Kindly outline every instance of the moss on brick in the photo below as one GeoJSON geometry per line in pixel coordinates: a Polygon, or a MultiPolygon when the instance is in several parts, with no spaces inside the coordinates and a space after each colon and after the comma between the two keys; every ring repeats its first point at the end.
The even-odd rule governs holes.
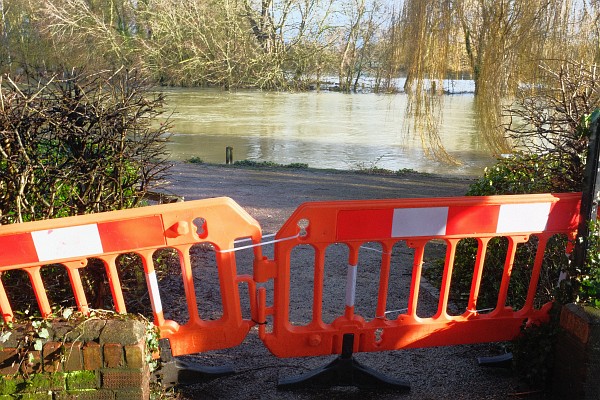
{"type": "Polygon", "coordinates": [[[24,391],[28,393],[45,393],[51,391],[64,390],[65,386],[65,374],[56,372],[57,373],[43,373],[31,375],[27,381],[27,385],[24,391]]]}
{"type": "Polygon", "coordinates": [[[118,398],[114,392],[105,390],[77,390],[73,391],[69,391],[65,393],[61,393],[56,395],[55,400],[114,400],[116,396],[117,400],[118,398]]]}
{"type": "Polygon", "coordinates": [[[10,395],[25,392],[29,384],[29,383],[26,379],[21,376],[0,376],[0,395],[10,395]]]}
{"type": "Polygon", "coordinates": [[[0,380],[0,395],[8,395],[16,393],[20,390],[25,386],[25,382],[23,378],[17,377],[13,377],[3,376],[0,380]]]}
{"type": "Polygon", "coordinates": [[[66,387],[68,391],[86,389],[93,389],[97,388],[98,383],[98,379],[95,371],[73,371],[75,372],[66,373],[66,387]]]}
{"type": "Polygon", "coordinates": [[[52,400],[53,396],[51,392],[46,392],[48,393],[26,393],[18,395],[15,396],[14,399],[21,400],[52,400]]]}

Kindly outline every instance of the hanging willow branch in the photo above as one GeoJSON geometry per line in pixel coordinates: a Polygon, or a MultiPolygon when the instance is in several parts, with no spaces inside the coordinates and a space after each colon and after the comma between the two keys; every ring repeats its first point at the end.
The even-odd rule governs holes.
{"type": "Polygon", "coordinates": [[[577,8],[573,1],[555,0],[478,1],[470,0],[406,0],[401,17],[394,28],[403,32],[401,42],[395,44],[399,49],[397,63],[405,65],[407,76],[405,89],[409,97],[408,114],[413,117],[412,128],[419,132],[426,149],[436,157],[450,161],[439,138],[439,132],[443,122],[439,116],[440,110],[443,106],[441,86],[444,78],[466,73],[475,81],[475,104],[480,132],[490,150],[498,154],[512,151],[512,141],[504,134],[502,112],[504,105],[510,104],[518,91],[526,89],[531,91],[544,84],[547,77],[540,69],[541,61],[551,59],[579,59],[590,62],[598,58],[600,39],[597,25],[598,5],[587,3],[577,8]]]}

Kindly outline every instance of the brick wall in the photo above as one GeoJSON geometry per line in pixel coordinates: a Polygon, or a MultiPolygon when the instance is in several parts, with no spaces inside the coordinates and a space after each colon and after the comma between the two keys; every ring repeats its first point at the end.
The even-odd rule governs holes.
{"type": "Polygon", "coordinates": [[[150,370],[146,362],[145,324],[139,321],[104,321],[87,330],[81,323],[71,327],[66,323],[57,328],[53,327],[52,337],[44,343],[41,351],[32,350],[26,353],[19,345],[23,338],[23,330],[18,327],[13,328],[14,333],[0,351],[0,400],[21,398],[34,399],[91,399],[95,400],[114,399],[149,399],[150,370]],[[80,339],[71,341],[65,340],[70,337],[80,339]]]}
{"type": "Polygon", "coordinates": [[[560,320],[561,331],[558,336],[553,383],[553,392],[556,399],[600,399],[600,349],[600,310],[589,308],[584,308],[570,303],[562,308],[560,320]]]}

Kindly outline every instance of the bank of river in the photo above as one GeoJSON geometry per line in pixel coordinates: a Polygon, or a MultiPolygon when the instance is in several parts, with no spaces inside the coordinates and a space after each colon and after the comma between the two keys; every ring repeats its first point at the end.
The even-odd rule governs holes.
{"type": "Polygon", "coordinates": [[[474,178],[470,177],[409,172],[391,175],[377,174],[370,174],[352,171],[317,169],[278,168],[255,168],[230,165],[200,164],[176,162],[172,169],[167,190],[183,197],[187,200],[224,196],[233,198],[263,225],[263,229],[273,231],[279,227],[298,205],[306,201],[353,200],[419,197],[420,198],[458,196],[464,195],[474,178]]]}

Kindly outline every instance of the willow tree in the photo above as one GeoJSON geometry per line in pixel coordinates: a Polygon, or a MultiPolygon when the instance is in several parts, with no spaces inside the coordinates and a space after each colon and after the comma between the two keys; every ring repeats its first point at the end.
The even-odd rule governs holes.
{"type": "Polygon", "coordinates": [[[465,71],[475,82],[475,101],[482,135],[491,151],[498,153],[511,151],[511,144],[503,134],[501,119],[503,105],[509,104],[518,91],[535,89],[543,84],[544,74],[540,74],[540,64],[544,61],[574,59],[591,62],[598,60],[599,47],[598,18],[598,2],[558,0],[405,0],[401,16],[395,28],[403,32],[402,41],[396,43],[401,49],[397,62],[405,66],[407,73],[405,89],[410,97],[409,112],[414,118],[414,128],[419,131],[427,150],[438,157],[450,159],[440,142],[438,131],[441,121],[439,113],[443,99],[443,79],[465,71]]]}

